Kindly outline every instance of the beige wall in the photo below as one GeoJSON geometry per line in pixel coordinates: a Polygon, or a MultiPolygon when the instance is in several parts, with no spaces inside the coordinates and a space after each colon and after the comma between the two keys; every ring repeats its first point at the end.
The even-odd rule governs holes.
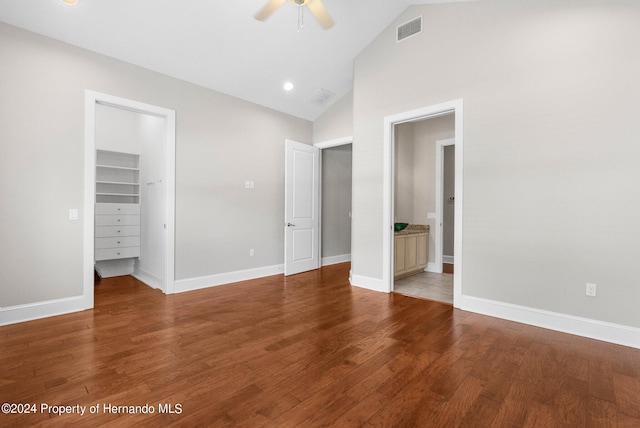
{"type": "Polygon", "coordinates": [[[50,39],[0,23],[0,193],[4,201],[0,206],[0,234],[6,251],[0,259],[0,270],[3,276],[0,288],[0,308],[82,295],[83,228],[84,126],[84,91],[88,89],[176,110],[176,279],[183,279],[283,263],[284,138],[310,142],[312,138],[312,123],[50,39]],[[80,221],[68,221],[68,208],[80,208],[80,221]],[[255,191],[244,190],[245,179],[255,181],[255,191]],[[255,248],[255,257],[249,257],[249,248],[255,248]]]}
{"type": "Polygon", "coordinates": [[[414,223],[414,196],[415,192],[414,169],[414,153],[415,149],[414,128],[413,123],[404,123],[396,126],[394,130],[395,134],[395,162],[394,210],[394,222],[414,223]]]}
{"type": "Polygon", "coordinates": [[[568,1],[554,0],[520,1],[496,0],[410,7],[356,58],[354,94],[353,199],[354,204],[352,266],[354,275],[382,279],[383,117],[460,98],[464,99],[464,133],[463,294],[471,296],[631,326],[640,327],[640,290],[635,267],[640,256],[638,219],[640,215],[639,165],[640,157],[640,86],[637,81],[640,65],[636,41],[640,39],[640,4],[626,1],[568,1]],[[424,16],[423,34],[396,44],[394,26],[420,15],[424,16]],[[598,283],[598,297],[585,296],[585,283],[598,283]]]}
{"type": "Polygon", "coordinates": [[[313,126],[313,142],[316,143],[328,141],[353,135],[353,92],[349,92],[340,99],[335,102],[324,114],[314,121],[313,126]]]}

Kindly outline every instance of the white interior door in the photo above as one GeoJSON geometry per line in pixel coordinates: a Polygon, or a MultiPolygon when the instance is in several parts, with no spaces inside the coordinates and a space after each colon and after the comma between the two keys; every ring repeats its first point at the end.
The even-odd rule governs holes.
{"type": "Polygon", "coordinates": [[[290,275],[319,268],[319,174],[320,164],[319,149],[315,147],[290,140],[285,140],[285,216],[284,220],[285,240],[284,275],[290,275]]]}

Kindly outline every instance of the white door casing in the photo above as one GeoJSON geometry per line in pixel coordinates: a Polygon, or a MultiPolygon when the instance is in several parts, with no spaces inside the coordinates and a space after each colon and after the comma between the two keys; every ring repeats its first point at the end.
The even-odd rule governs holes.
{"type": "Polygon", "coordinates": [[[284,220],[285,240],[284,274],[286,276],[319,268],[319,251],[320,247],[319,236],[319,188],[320,152],[318,148],[291,140],[285,140],[285,216],[284,220]]]}
{"type": "Polygon", "coordinates": [[[429,271],[439,273],[443,273],[443,240],[444,204],[443,200],[444,186],[444,147],[452,145],[455,146],[455,138],[450,139],[436,141],[436,210],[437,216],[435,224],[435,268],[429,271]]]}
{"type": "Polygon", "coordinates": [[[455,113],[455,180],[456,186],[455,190],[454,253],[454,280],[453,307],[460,307],[463,294],[463,279],[462,275],[463,259],[463,188],[464,184],[463,177],[463,140],[463,99],[458,99],[384,117],[383,162],[383,246],[382,287],[380,291],[389,292],[393,291],[393,258],[394,254],[392,245],[394,234],[393,224],[394,206],[393,202],[394,164],[394,128],[397,124],[433,118],[447,114],[455,113]]]}
{"type": "Polygon", "coordinates": [[[93,308],[94,304],[94,215],[95,193],[95,166],[96,162],[95,149],[96,104],[125,109],[135,112],[159,117],[164,120],[164,149],[165,169],[163,178],[164,202],[163,212],[164,222],[164,282],[161,290],[166,294],[174,294],[175,276],[175,139],[176,119],[174,110],[164,108],[89,90],[85,90],[85,137],[84,212],[85,217],[84,224],[83,305],[85,309],[93,308]]]}

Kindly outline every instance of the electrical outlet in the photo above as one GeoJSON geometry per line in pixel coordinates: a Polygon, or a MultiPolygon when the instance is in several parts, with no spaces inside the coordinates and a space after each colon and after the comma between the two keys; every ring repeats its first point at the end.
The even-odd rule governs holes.
{"type": "Polygon", "coordinates": [[[596,295],[596,284],[592,283],[587,283],[586,286],[586,295],[588,296],[595,297],[596,295]]]}

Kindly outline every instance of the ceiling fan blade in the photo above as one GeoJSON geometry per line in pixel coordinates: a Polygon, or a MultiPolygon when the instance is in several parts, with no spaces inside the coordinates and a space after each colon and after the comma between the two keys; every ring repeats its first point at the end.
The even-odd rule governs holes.
{"type": "Polygon", "coordinates": [[[255,20],[264,21],[272,14],[284,4],[288,0],[269,0],[265,6],[257,12],[254,16],[255,20]]]}
{"type": "Polygon", "coordinates": [[[331,28],[334,24],[332,19],[327,12],[321,0],[310,0],[306,5],[310,11],[318,21],[323,29],[327,29],[331,28]]]}

